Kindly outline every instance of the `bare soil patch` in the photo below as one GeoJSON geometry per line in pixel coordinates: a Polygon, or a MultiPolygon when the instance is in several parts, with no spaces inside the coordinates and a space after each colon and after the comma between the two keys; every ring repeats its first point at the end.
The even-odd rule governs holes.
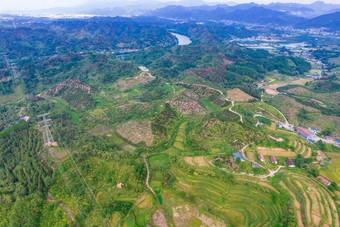
{"type": "Polygon", "coordinates": [[[191,91],[187,90],[186,90],[182,92],[182,94],[194,100],[198,101],[200,99],[199,95],[191,91]]]}
{"type": "Polygon", "coordinates": [[[170,100],[170,105],[174,107],[180,112],[185,115],[200,114],[205,114],[206,112],[205,108],[198,103],[198,102],[183,95],[179,95],[174,99],[171,101],[170,100]]]}
{"type": "Polygon", "coordinates": [[[168,226],[167,221],[165,217],[165,216],[161,210],[157,210],[152,216],[152,221],[155,226],[160,227],[166,227],[168,226]]]}
{"type": "Polygon", "coordinates": [[[280,93],[276,90],[272,89],[265,89],[265,92],[270,95],[276,95],[280,93]]]}
{"type": "Polygon", "coordinates": [[[276,89],[280,87],[282,87],[288,85],[303,85],[309,80],[301,78],[295,79],[296,78],[291,78],[291,80],[284,82],[271,83],[271,84],[261,87],[264,88],[266,93],[273,95],[279,94],[278,93],[276,89]]]}
{"type": "Polygon", "coordinates": [[[193,158],[191,157],[185,157],[184,160],[189,164],[195,166],[195,164],[193,162],[193,158]]]}
{"type": "Polygon", "coordinates": [[[120,81],[113,85],[117,88],[121,91],[125,91],[130,89],[137,85],[142,84],[146,84],[156,78],[149,75],[151,74],[144,72],[138,76],[131,78],[127,78],[122,81],[120,81]]]}
{"type": "Polygon", "coordinates": [[[249,95],[241,90],[237,88],[236,89],[228,90],[227,93],[227,98],[233,101],[246,101],[255,99],[255,98],[249,95]]]}
{"type": "Polygon", "coordinates": [[[205,159],[203,159],[205,158],[201,156],[199,157],[195,157],[193,161],[195,162],[193,163],[195,163],[199,166],[209,166],[205,159]]]}
{"type": "Polygon", "coordinates": [[[212,218],[207,216],[203,214],[200,214],[197,218],[201,221],[202,221],[203,224],[207,226],[221,227],[225,227],[227,226],[221,219],[214,217],[216,218],[212,218]]]}
{"type": "Polygon", "coordinates": [[[261,147],[257,147],[258,153],[262,153],[264,155],[269,155],[280,156],[289,157],[296,156],[296,153],[291,151],[288,151],[284,149],[280,148],[271,148],[261,147]]]}
{"type": "Polygon", "coordinates": [[[153,138],[153,136],[151,126],[151,121],[149,120],[143,120],[139,121],[133,120],[131,120],[121,124],[117,126],[117,132],[123,137],[135,144],[137,144],[143,141],[145,142],[147,146],[150,146],[152,142],[153,138]]]}

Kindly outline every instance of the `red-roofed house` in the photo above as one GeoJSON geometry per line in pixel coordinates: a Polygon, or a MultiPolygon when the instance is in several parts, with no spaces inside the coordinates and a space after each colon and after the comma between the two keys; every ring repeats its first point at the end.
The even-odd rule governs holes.
{"type": "Polygon", "coordinates": [[[331,182],[327,180],[321,176],[318,176],[317,179],[320,179],[324,184],[328,186],[329,185],[331,185],[331,182]]]}
{"type": "Polygon", "coordinates": [[[260,153],[258,156],[258,157],[260,160],[260,161],[264,162],[265,161],[264,156],[264,155],[260,153]]]}
{"type": "Polygon", "coordinates": [[[270,156],[270,161],[273,163],[277,164],[278,163],[276,157],[274,156],[270,156]]]}
{"type": "Polygon", "coordinates": [[[301,127],[297,127],[296,130],[302,137],[307,138],[310,136],[314,135],[312,132],[306,129],[301,127]]]}
{"type": "Polygon", "coordinates": [[[287,167],[296,167],[294,162],[292,161],[294,160],[289,159],[287,159],[285,160],[287,165],[289,166],[287,167]]]}

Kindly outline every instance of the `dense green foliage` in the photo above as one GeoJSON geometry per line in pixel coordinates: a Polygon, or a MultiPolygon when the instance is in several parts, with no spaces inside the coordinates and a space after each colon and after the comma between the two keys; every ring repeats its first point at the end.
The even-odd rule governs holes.
{"type": "MultiPolygon", "coordinates": [[[[198,81],[209,81],[223,87],[228,87],[237,85],[241,86],[245,83],[250,83],[254,81],[262,79],[267,72],[277,70],[281,73],[292,75],[302,74],[310,69],[310,64],[302,59],[293,57],[288,57],[274,56],[263,50],[253,50],[244,48],[231,44],[223,48],[217,48],[216,46],[205,44],[201,45],[179,46],[169,49],[152,49],[132,55],[131,59],[140,64],[144,64],[152,69],[154,74],[161,76],[168,79],[187,78],[194,78],[198,81]]],[[[245,86],[243,89],[258,97],[260,92],[245,86]]]]}
{"type": "Polygon", "coordinates": [[[2,133],[0,141],[0,198],[2,202],[0,209],[0,224],[14,226],[23,225],[36,226],[40,217],[42,205],[48,188],[52,184],[51,171],[46,165],[39,155],[42,150],[42,145],[41,134],[30,128],[26,122],[22,124],[18,124],[2,133]]]}
{"type": "Polygon", "coordinates": [[[42,56],[61,55],[67,53],[78,53],[82,51],[104,51],[111,52],[120,49],[141,49],[152,46],[162,45],[166,46],[175,44],[175,40],[173,36],[163,28],[152,26],[142,22],[138,22],[125,18],[93,18],[84,20],[80,19],[74,19],[51,21],[43,23],[39,22],[30,24],[20,23],[14,30],[12,27],[0,26],[1,41],[1,45],[8,54],[10,59],[18,59],[22,57],[33,56],[42,56]],[[16,34],[22,34],[19,36],[16,34]]]}

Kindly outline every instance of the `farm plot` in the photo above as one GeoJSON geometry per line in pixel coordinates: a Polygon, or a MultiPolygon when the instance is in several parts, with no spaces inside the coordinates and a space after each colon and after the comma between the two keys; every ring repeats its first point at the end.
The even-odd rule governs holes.
{"type": "Polygon", "coordinates": [[[181,124],[177,133],[177,135],[174,143],[174,147],[180,150],[184,150],[185,133],[185,130],[187,122],[185,122],[181,124]]]}
{"type": "Polygon", "coordinates": [[[147,73],[142,72],[139,76],[137,76],[132,78],[128,78],[118,82],[115,85],[114,83],[114,87],[119,89],[121,91],[125,91],[130,89],[137,85],[142,84],[148,83],[149,82],[156,78],[151,76],[147,73]]]}
{"type": "Polygon", "coordinates": [[[295,151],[300,154],[305,158],[310,158],[312,155],[312,149],[309,143],[305,140],[301,138],[297,137],[289,137],[290,141],[291,140],[289,145],[293,146],[295,151]]]}
{"type": "Polygon", "coordinates": [[[184,159],[187,163],[191,165],[200,167],[205,166],[209,166],[209,164],[205,159],[203,156],[199,156],[197,157],[185,157],[184,159]]]}
{"type": "Polygon", "coordinates": [[[183,170],[177,166],[172,166],[172,171],[178,181],[176,182],[175,187],[189,195],[195,197],[195,200],[201,202],[215,212],[223,211],[221,217],[226,223],[230,223],[235,226],[255,226],[272,225],[278,223],[279,213],[279,208],[272,202],[271,198],[268,194],[268,192],[273,192],[269,185],[262,186],[252,182],[246,182],[246,184],[242,184],[230,185],[218,180],[211,176],[207,175],[202,175],[196,174],[192,175],[188,174],[183,170]]]}
{"type": "Polygon", "coordinates": [[[150,146],[153,139],[153,136],[151,126],[151,121],[149,120],[143,120],[139,121],[133,120],[131,120],[126,122],[119,125],[118,125],[117,129],[117,133],[118,133],[123,137],[135,144],[137,144],[141,142],[145,142],[147,146],[150,146]]]}
{"type": "Polygon", "coordinates": [[[170,105],[174,107],[180,112],[185,115],[201,114],[200,115],[207,113],[204,107],[202,106],[196,101],[182,94],[180,94],[172,100],[170,101],[170,105]]]}
{"type": "Polygon", "coordinates": [[[340,161],[333,161],[333,163],[327,165],[327,168],[321,168],[319,172],[329,179],[336,182],[336,183],[340,184],[340,161]]]}
{"type": "Polygon", "coordinates": [[[298,155],[294,152],[285,150],[281,148],[271,148],[261,147],[257,147],[258,153],[260,153],[264,155],[282,156],[285,157],[294,157],[298,155]]]}
{"type": "Polygon", "coordinates": [[[289,172],[285,172],[287,173],[281,182],[281,186],[288,191],[295,198],[296,202],[297,212],[301,212],[301,214],[297,214],[299,218],[301,215],[300,225],[302,222],[310,226],[316,225],[317,226],[325,225],[330,226],[339,226],[339,218],[333,198],[331,192],[320,182],[312,178],[308,178],[303,175],[289,172]]]}
{"type": "Polygon", "coordinates": [[[241,90],[237,88],[236,89],[228,90],[227,93],[227,98],[233,101],[246,101],[255,99],[255,98],[249,95],[241,90]]]}

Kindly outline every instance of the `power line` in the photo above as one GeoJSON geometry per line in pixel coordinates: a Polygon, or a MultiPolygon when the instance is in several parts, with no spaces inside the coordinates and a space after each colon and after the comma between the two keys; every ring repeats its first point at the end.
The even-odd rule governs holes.
{"type": "Polygon", "coordinates": [[[9,69],[12,75],[15,80],[18,80],[19,78],[17,71],[17,69],[15,63],[10,62],[7,55],[5,54],[4,53],[3,57],[6,63],[7,68],[9,69]]]}
{"type": "MultiPolygon", "coordinates": [[[[57,164],[60,172],[65,184],[68,188],[70,192],[72,191],[70,182],[69,182],[67,178],[69,178],[64,174],[66,173],[62,171],[61,164],[60,162],[54,153],[55,152],[49,152],[52,153],[52,156],[54,160],[57,164]]],[[[78,205],[78,201],[76,201],[76,205],[78,209],[83,216],[86,216],[80,208],[79,203],[78,205]]]]}
{"type": "MultiPolygon", "coordinates": [[[[38,116],[37,116],[38,118],[42,117],[43,119],[43,121],[37,123],[45,123],[43,124],[45,125],[40,127],[42,128],[44,137],[45,145],[48,146],[52,145],[53,146],[57,146],[57,144],[54,140],[50,130],[49,128],[51,125],[47,123],[51,121],[51,119],[48,119],[45,117],[49,115],[49,113],[45,113],[38,116]]],[[[60,169],[61,164],[60,162],[55,156],[54,152],[50,152],[52,153],[52,156],[55,162],[58,162],[58,166],[61,173],[66,186],[68,187],[70,191],[72,191],[71,188],[70,184],[71,183],[67,182],[66,177],[62,171],[61,167],[60,169]]],[[[77,207],[81,213],[85,216],[84,214],[77,203],[77,207]]]]}
{"type": "Polygon", "coordinates": [[[43,119],[43,121],[37,123],[45,123],[43,124],[45,125],[40,127],[45,129],[44,136],[45,145],[48,146],[52,145],[53,146],[57,146],[57,144],[54,140],[52,135],[49,129],[50,126],[48,122],[52,121],[50,120],[52,119],[46,119],[46,116],[50,114],[51,113],[46,113],[44,114],[36,116],[39,118],[42,117],[43,119]]]}
{"type": "Polygon", "coordinates": [[[68,155],[73,162],[75,167],[76,167],[78,177],[80,178],[81,177],[84,182],[84,183],[81,181],[82,184],[85,189],[85,186],[86,185],[89,191],[93,198],[92,201],[93,202],[97,204],[105,216],[108,221],[111,227],[112,225],[112,224],[110,220],[102,207],[99,203],[99,202],[96,201],[96,197],[93,192],[86,180],[82,174],[79,168],[72,155],[72,154],[67,147],[59,133],[56,128],[53,122],[51,120],[51,124],[53,128],[57,134],[61,143],[64,147],[67,152],[68,155]],[[85,185],[83,184],[85,183],[85,185]]]}

